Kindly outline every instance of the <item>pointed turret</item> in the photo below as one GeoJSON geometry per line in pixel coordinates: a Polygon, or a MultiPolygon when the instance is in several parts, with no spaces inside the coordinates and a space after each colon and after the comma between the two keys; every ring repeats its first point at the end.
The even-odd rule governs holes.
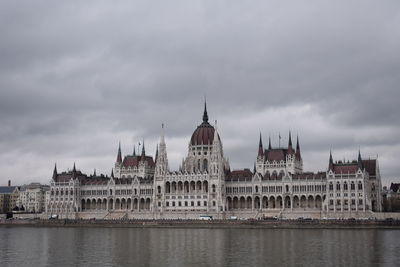
{"type": "Polygon", "coordinates": [[[133,153],[134,158],[136,155],[136,146],[134,144],[133,153]]]}
{"type": "Polygon", "coordinates": [[[156,149],[155,158],[155,162],[157,162],[158,154],[158,145],[157,143],[156,149]]]}
{"type": "Polygon", "coordinates": [[[204,123],[208,123],[208,116],[207,112],[206,99],[205,100],[204,105],[203,120],[204,123]]]}
{"type": "Polygon", "coordinates": [[[258,157],[263,157],[264,155],[264,151],[262,141],[261,131],[260,133],[259,145],[258,152],[258,157]]]}
{"type": "Polygon", "coordinates": [[[358,168],[362,170],[363,170],[364,167],[363,164],[361,156],[360,150],[359,148],[358,157],[358,163],[357,161],[358,165],[358,168]]]}
{"type": "Polygon", "coordinates": [[[294,154],[294,150],[293,149],[291,135],[291,131],[289,131],[289,135],[288,148],[288,153],[289,155],[294,154]]]}
{"type": "Polygon", "coordinates": [[[76,173],[77,175],[76,170],[75,161],[74,163],[72,173],[73,178],[75,179],[76,177],[76,173]]]}
{"type": "Polygon", "coordinates": [[[52,177],[55,182],[57,178],[58,173],[57,175],[57,171],[56,162],[54,168],[53,172],[53,176],[52,177]]]}
{"type": "Polygon", "coordinates": [[[119,141],[119,144],[117,156],[117,163],[122,163],[122,159],[121,148],[121,144],[119,141]]]}
{"type": "Polygon", "coordinates": [[[168,159],[167,155],[166,146],[164,135],[164,124],[162,124],[160,140],[160,142],[157,146],[155,161],[156,165],[155,168],[156,176],[161,176],[168,172],[169,171],[168,164],[168,159]]]}
{"type": "Polygon", "coordinates": [[[114,173],[112,168],[111,174],[111,178],[114,178],[114,173]]]}
{"type": "Polygon", "coordinates": [[[301,154],[299,142],[299,138],[297,134],[296,150],[296,158],[297,160],[301,160],[301,154]]]}
{"type": "Polygon", "coordinates": [[[96,174],[96,169],[94,169],[93,177],[94,176],[95,178],[96,174]]]}
{"type": "Polygon", "coordinates": [[[333,163],[334,165],[333,160],[331,149],[330,151],[329,166],[329,170],[333,170],[333,163]]]}
{"type": "Polygon", "coordinates": [[[142,147],[141,158],[143,161],[145,158],[145,145],[144,140],[143,138],[143,143],[142,147]]]}
{"type": "Polygon", "coordinates": [[[271,142],[271,138],[269,135],[269,141],[268,150],[271,150],[272,149],[271,142]]]}

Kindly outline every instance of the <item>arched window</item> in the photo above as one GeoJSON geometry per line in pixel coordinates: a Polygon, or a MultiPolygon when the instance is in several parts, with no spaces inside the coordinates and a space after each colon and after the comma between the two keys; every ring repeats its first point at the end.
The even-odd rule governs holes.
{"type": "Polygon", "coordinates": [[[212,186],[212,192],[215,193],[216,191],[216,187],[214,183],[212,186]]]}
{"type": "Polygon", "coordinates": [[[203,169],[204,171],[208,171],[208,163],[207,159],[204,159],[203,162],[203,169]]]}
{"type": "Polygon", "coordinates": [[[289,185],[286,185],[286,192],[289,192],[289,185]]]}
{"type": "Polygon", "coordinates": [[[348,186],[347,182],[344,182],[344,190],[348,190],[348,186]]]}
{"type": "Polygon", "coordinates": [[[351,183],[351,190],[355,190],[355,185],[353,181],[351,183]]]}
{"type": "Polygon", "coordinates": [[[112,189],[110,189],[110,195],[112,195],[112,189]]]}
{"type": "Polygon", "coordinates": [[[336,185],[336,190],[339,191],[340,191],[340,185],[339,181],[336,185]]]}
{"type": "Polygon", "coordinates": [[[258,186],[255,186],[255,192],[258,193],[258,186]]]}
{"type": "Polygon", "coordinates": [[[358,190],[362,190],[363,188],[361,181],[358,183],[358,190]]]}
{"type": "Polygon", "coordinates": [[[158,186],[157,188],[158,194],[161,194],[161,186],[158,186]]]}
{"type": "Polygon", "coordinates": [[[201,161],[199,158],[198,162],[198,166],[197,167],[200,172],[201,168],[201,161]]]}
{"type": "Polygon", "coordinates": [[[331,181],[329,185],[329,190],[332,191],[333,191],[333,185],[331,181]]]}

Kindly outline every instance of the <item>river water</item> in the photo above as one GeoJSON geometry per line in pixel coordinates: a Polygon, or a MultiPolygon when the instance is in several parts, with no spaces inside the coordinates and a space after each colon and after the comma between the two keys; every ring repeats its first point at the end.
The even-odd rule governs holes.
{"type": "Polygon", "coordinates": [[[400,231],[369,229],[365,230],[331,229],[185,229],[163,228],[111,228],[13,227],[0,227],[0,266],[162,266],[400,266],[400,231]]]}

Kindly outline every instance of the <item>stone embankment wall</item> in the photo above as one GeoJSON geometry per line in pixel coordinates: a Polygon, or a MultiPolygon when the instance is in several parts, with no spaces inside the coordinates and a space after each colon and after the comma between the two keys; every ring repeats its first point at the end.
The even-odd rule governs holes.
{"type": "Polygon", "coordinates": [[[0,226],[23,226],[46,227],[121,227],[144,228],[257,228],[286,229],[290,228],[297,229],[359,229],[385,228],[392,229],[400,229],[400,220],[387,219],[385,220],[316,220],[212,220],[208,221],[198,220],[133,220],[126,219],[118,220],[98,220],[94,219],[90,220],[68,220],[70,219],[54,220],[30,219],[20,220],[16,219],[10,220],[0,219],[0,226]]]}
{"type": "MultiPolygon", "coordinates": [[[[263,212],[257,211],[240,211],[220,213],[212,212],[180,212],[178,211],[161,213],[147,212],[114,211],[110,212],[105,211],[99,212],[89,212],[71,213],[67,215],[59,215],[58,219],[83,219],[88,220],[92,219],[101,220],[118,220],[122,219],[157,220],[195,220],[200,219],[201,216],[211,216],[213,219],[224,220],[235,218],[239,220],[255,219],[274,218],[286,219],[293,220],[301,218],[318,219],[318,220],[329,219],[374,219],[383,220],[387,218],[391,218],[400,220],[400,212],[398,213],[363,212],[345,213],[325,213],[321,211],[309,210],[302,211],[280,210],[263,212]]],[[[35,218],[47,219],[51,218],[51,214],[44,214],[27,214],[13,215],[18,218],[32,219],[35,218]]]]}

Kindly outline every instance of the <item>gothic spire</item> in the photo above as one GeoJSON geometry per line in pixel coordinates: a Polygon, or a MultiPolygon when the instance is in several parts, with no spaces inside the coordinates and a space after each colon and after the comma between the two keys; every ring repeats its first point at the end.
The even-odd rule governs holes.
{"type": "Polygon", "coordinates": [[[258,156],[261,157],[264,155],[264,151],[262,141],[261,131],[260,133],[259,145],[258,152],[258,156]]]}
{"type": "Polygon", "coordinates": [[[117,163],[122,163],[122,159],[121,148],[121,142],[119,142],[119,146],[117,156],[117,163]]]}
{"type": "Polygon", "coordinates": [[[76,170],[75,161],[73,165],[73,170],[72,170],[75,174],[76,170]]]}
{"type": "Polygon", "coordinates": [[[53,174],[53,178],[52,176],[53,180],[56,180],[57,176],[57,171],[56,162],[54,167],[53,174]]]}
{"type": "Polygon", "coordinates": [[[333,170],[333,159],[331,149],[330,151],[329,166],[329,170],[333,170]]]}
{"type": "Polygon", "coordinates": [[[144,138],[143,140],[142,151],[141,156],[143,161],[145,158],[145,147],[144,138]]]}
{"type": "Polygon", "coordinates": [[[297,134],[296,150],[296,157],[299,161],[301,158],[301,153],[300,151],[299,138],[297,134]]]}
{"type": "Polygon", "coordinates": [[[204,106],[203,121],[203,122],[207,123],[208,121],[208,116],[207,111],[206,100],[205,98],[204,106]]]}
{"type": "Polygon", "coordinates": [[[134,144],[133,152],[133,156],[136,156],[136,146],[134,144]]]}
{"type": "Polygon", "coordinates": [[[161,132],[160,143],[161,145],[165,143],[164,130],[164,124],[163,122],[161,126],[162,126],[161,132]]]}
{"type": "Polygon", "coordinates": [[[111,174],[111,178],[114,178],[114,173],[112,168],[111,174]]]}
{"type": "Polygon", "coordinates": [[[96,176],[96,169],[94,169],[93,177],[94,176],[96,176]]]}
{"type": "Polygon", "coordinates": [[[158,155],[158,145],[157,143],[156,149],[155,158],[155,163],[157,161],[158,155]]]}
{"type": "Polygon", "coordinates": [[[288,148],[288,152],[289,154],[293,154],[294,151],[293,150],[291,135],[291,131],[289,129],[289,135],[288,148]]]}
{"type": "Polygon", "coordinates": [[[359,148],[358,155],[358,166],[362,171],[363,167],[363,164],[361,156],[360,150],[359,148]]]}
{"type": "Polygon", "coordinates": [[[271,150],[272,149],[271,142],[271,138],[269,135],[269,141],[268,150],[271,150]]]}

